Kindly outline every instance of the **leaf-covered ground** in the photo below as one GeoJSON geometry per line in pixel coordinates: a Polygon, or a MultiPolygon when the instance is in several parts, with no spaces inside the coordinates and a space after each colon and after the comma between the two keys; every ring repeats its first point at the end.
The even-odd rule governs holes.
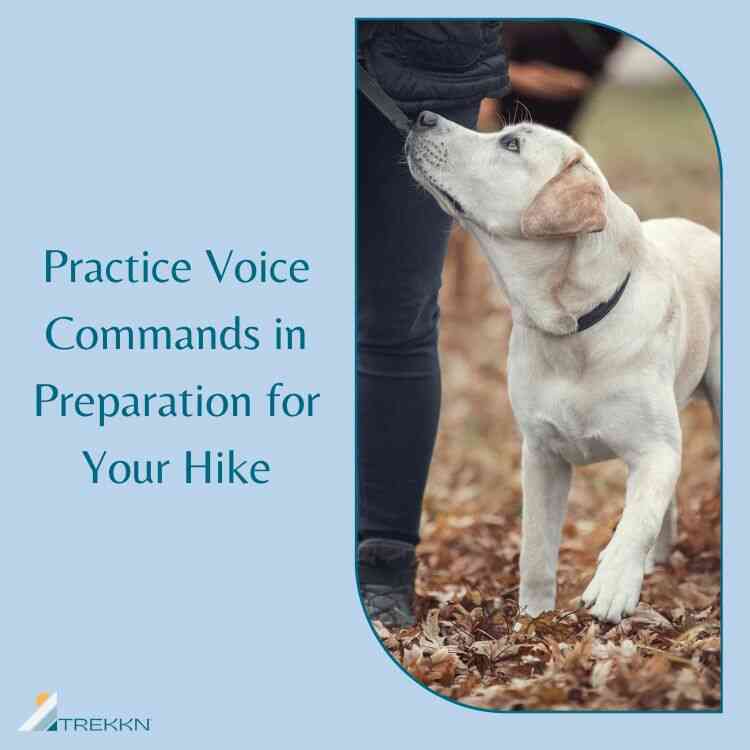
{"type": "MultiPolygon", "coordinates": [[[[474,706],[495,709],[718,709],[720,702],[720,454],[708,406],[696,402],[683,413],[683,470],[678,489],[681,532],[669,563],[646,578],[638,611],[617,626],[599,624],[575,603],[593,574],[597,555],[609,539],[623,507],[625,468],[617,461],[576,470],[560,557],[557,610],[532,620],[517,613],[521,494],[520,481],[520,441],[510,411],[505,380],[505,362],[510,322],[507,309],[476,250],[455,240],[446,274],[441,338],[444,398],[440,432],[426,497],[418,580],[419,623],[416,627],[392,632],[375,623],[384,645],[413,677],[443,695],[474,706]]],[[[679,213],[718,228],[718,176],[713,145],[705,137],[705,122],[690,95],[671,90],[665,95],[603,90],[581,126],[581,140],[597,144],[596,156],[612,184],[645,217],[679,213]],[[662,120],[703,135],[685,139],[683,154],[666,128],[650,129],[647,116],[655,100],[662,120]],[[613,110],[627,112],[631,122],[626,134],[615,129],[613,110]],[[630,157],[636,152],[642,160],[645,142],[658,153],[654,163],[644,164],[630,157]],[[666,161],[658,138],[668,142],[673,157],[666,161]],[[659,193],[651,187],[666,180],[671,190],[659,193]],[[649,131],[649,140],[639,140],[638,124],[649,131]]]]}

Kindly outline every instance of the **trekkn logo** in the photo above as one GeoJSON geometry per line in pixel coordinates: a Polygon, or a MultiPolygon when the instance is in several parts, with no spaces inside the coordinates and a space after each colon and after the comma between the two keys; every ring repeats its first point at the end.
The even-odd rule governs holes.
{"type": "Polygon", "coordinates": [[[36,698],[36,709],[31,715],[19,728],[19,732],[127,732],[147,732],[151,731],[150,718],[144,719],[133,717],[58,717],[58,693],[40,692],[36,698]]]}
{"type": "Polygon", "coordinates": [[[57,693],[50,694],[46,692],[40,692],[36,698],[36,709],[32,714],[19,728],[19,732],[46,731],[57,731],[58,707],[57,693]]]}

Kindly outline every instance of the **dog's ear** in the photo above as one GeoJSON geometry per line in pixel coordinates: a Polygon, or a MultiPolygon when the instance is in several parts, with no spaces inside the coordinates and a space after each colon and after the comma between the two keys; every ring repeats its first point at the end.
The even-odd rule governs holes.
{"type": "Polygon", "coordinates": [[[524,238],[535,239],[570,237],[578,234],[602,231],[606,225],[605,199],[603,188],[596,176],[582,165],[580,158],[576,158],[545,184],[521,217],[521,233],[524,238]]]}

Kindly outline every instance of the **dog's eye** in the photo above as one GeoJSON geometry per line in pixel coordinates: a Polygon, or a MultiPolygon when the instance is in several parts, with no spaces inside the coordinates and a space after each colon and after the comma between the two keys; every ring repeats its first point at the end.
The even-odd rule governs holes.
{"type": "Polygon", "coordinates": [[[510,135],[505,135],[500,140],[500,144],[504,149],[515,152],[520,152],[520,145],[519,140],[517,137],[510,135]]]}

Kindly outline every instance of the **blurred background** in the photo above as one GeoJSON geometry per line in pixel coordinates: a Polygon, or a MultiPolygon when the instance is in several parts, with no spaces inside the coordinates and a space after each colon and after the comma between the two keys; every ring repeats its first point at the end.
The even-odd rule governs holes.
{"type": "MultiPolygon", "coordinates": [[[[568,130],[595,158],[615,191],[645,219],[680,215],[720,230],[720,174],[715,142],[701,104],[673,68],[645,45],[610,30],[586,24],[506,22],[504,31],[514,92],[501,103],[484,100],[477,128],[487,131],[500,129],[503,122],[530,120],[568,130]]],[[[454,616],[447,602],[501,603],[516,596],[521,503],[520,442],[508,400],[505,369],[510,323],[509,310],[473,240],[454,226],[442,293],[441,351],[443,374],[443,400],[440,431],[425,500],[418,589],[425,611],[437,606],[446,623],[454,616]]],[[[684,445],[682,474],[679,485],[680,541],[667,568],[648,576],[641,599],[665,615],[674,631],[661,647],[682,660],[708,664],[718,650],[720,555],[719,453],[708,405],[695,402],[683,414],[684,445]],[[699,654],[669,644],[700,623],[698,645],[710,643],[713,651],[699,654]]],[[[592,575],[598,553],[607,542],[622,510],[626,475],[622,462],[613,461],[576,470],[564,534],[559,575],[558,609],[570,609],[592,575]]],[[[581,703],[593,707],[703,707],[717,704],[719,679],[709,671],[684,677],[691,686],[691,696],[666,700],[666,688],[650,705],[624,688],[618,695],[592,691],[581,703]]],[[[508,666],[496,663],[477,685],[463,691],[453,682],[440,690],[480,705],[512,706],[514,698],[507,687],[508,666]]],[[[543,696],[535,703],[531,686],[524,689],[523,706],[550,706],[543,696]]],[[[470,661],[471,649],[458,635],[453,647],[470,661]]],[[[392,650],[403,658],[405,645],[391,641],[392,650]]],[[[646,628],[644,638],[656,637],[646,628]]]]}

